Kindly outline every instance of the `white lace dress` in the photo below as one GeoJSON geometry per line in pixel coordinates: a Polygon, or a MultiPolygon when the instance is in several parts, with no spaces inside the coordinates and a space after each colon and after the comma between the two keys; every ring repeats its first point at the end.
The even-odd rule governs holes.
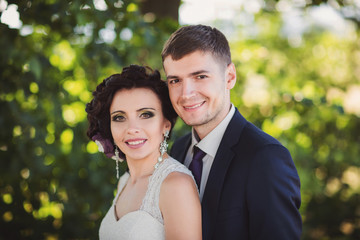
{"type": "Polygon", "coordinates": [[[153,239],[160,240],[165,238],[164,224],[161,212],[159,208],[159,200],[161,184],[168,175],[172,172],[181,172],[192,176],[191,172],[183,165],[174,159],[170,157],[163,161],[149,178],[148,188],[139,210],[128,213],[120,218],[118,221],[116,218],[114,206],[120,193],[125,186],[130,176],[127,172],[120,177],[119,188],[112,205],[102,221],[100,227],[99,234],[100,240],[120,239],[123,240],[140,240],[147,239],[145,240],[153,239]]]}

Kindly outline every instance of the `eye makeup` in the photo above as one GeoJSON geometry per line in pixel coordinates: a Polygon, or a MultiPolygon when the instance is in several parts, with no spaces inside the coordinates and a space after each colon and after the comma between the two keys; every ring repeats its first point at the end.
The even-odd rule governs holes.
{"type": "Polygon", "coordinates": [[[153,111],[145,110],[140,113],[140,118],[145,119],[151,118],[155,116],[155,113],[153,111]]]}
{"type": "Polygon", "coordinates": [[[120,113],[114,113],[113,115],[112,113],[111,120],[117,122],[121,122],[125,121],[125,117],[124,115],[126,114],[120,113]]]}
{"type": "MultiPolygon", "coordinates": [[[[137,111],[138,117],[142,119],[148,119],[154,117],[155,115],[156,110],[153,108],[142,108],[138,110],[137,111]]],[[[120,110],[118,111],[114,111],[111,115],[111,120],[117,122],[124,122],[126,119],[126,113],[120,110]]]]}

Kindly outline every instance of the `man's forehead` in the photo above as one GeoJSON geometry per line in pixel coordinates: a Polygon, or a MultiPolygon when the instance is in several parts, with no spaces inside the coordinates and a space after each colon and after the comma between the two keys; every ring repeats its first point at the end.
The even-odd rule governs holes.
{"type": "Polygon", "coordinates": [[[166,75],[179,74],[191,74],[199,72],[209,72],[217,66],[223,67],[224,63],[219,59],[215,58],[211,52],[203,52],[197,51],[186,55],[180,59],[176,60],[169,56],[165,58],[163,64],[166,75]]]}

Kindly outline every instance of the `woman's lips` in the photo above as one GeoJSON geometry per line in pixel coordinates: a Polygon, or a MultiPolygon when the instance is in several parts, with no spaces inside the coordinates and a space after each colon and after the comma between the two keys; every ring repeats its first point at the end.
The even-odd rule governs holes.
{"type": "Polygon", "coordinates": [[[131,148],[138,148],[144,145],[147,140],[145,139],[135,139],[131,140],[127,140],[126,142],[127,146],[129,146],[131,148]]]}

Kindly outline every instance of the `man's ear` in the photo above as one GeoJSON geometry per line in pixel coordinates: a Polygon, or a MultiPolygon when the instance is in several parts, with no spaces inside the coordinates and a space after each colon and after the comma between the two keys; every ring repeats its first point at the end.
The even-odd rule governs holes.
{"type": "Polygon", "coordinates": [[[231,63],[227,66],[226,71],[226,83],[227,89],[231,89],[235,86],[236,80],[236,72],[235,65],[232,63],[231,63]]]}

